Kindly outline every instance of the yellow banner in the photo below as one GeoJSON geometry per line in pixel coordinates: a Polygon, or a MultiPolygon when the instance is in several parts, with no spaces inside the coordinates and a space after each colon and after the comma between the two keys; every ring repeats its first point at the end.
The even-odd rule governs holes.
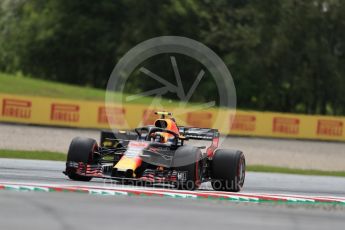
{"type": "MultiPolygon", "coordinates": [[[[144,105],[129,104],[124,106],[119,104],[115,104],[107,105],[107,112],[104,102],[96,102],[72,100],[47,98],[0,94],[0,121],[32,124],[86,128],[109,128],[108,122],[118,129],[132,129],[138,126],[152,124],[156,118],[153,109],[149,109],[144,105]]],[[[345,121],[345,117],[319,116],[315,116],[291,114],[245,111],[237,110],[235,115],[234,111],[226,110],[218,110],[212,109],[205,111],[182,110],[176,116],[179,124],[200,127],[211,127],[218,128],[222,134],[248,136],[288,138],[345,141],[344,125],[345,121]]]]}

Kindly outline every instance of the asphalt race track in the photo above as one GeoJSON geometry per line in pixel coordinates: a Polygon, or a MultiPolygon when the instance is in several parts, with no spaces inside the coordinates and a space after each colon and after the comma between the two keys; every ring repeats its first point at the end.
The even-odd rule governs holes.
{"type": "Polygon", "coordinates": [[[150,187],[146,188],[127,186],[95,178],[92,182],[77,182],[68,180],[62,173],[65,164],[61,162],[5,159],[0,159],[0,229],[99,229],[174,229],[178,228],[185,229],[229,229],[233,228],[254,229],[343,229],[345,222],[345,179],[334,177],[308,176],[259,173],[247,173],[244,190],[227,198],[223,195],[210,190],[208,184],[204,184],[199,191],[192,192],[178,191],[161,187],[155,188],[150,187]],[[287,202],[260,202],[256,197],[287,199],[291,197],[287,202]],[[315,199],[337,200],[338,203],[309,202],[308,197],[315,199]],[[206,199],[195,197],[206,194],[210,196],[206,199]],[[216,196],[224,196],[221,200],[216,196]]]}
{"type": "Polygon", "coordinates": [[[33,229],[38,230],[42,229],[57,230],[92,229],[200,229],[263,229],[267,230],[288,229],[321,229],[343,229],[345,214],[344,210],[335,210],[313,209],[294,207],[283,207],[267,205],[256,206],[231,203],[224,201],[213,201],[170,199],[139,197],[114,197],[91,196],[76,194],[65,194],[57,193],[53,194],[41,193],[27,193],[3,192],[0,197],[1,206],[0,211],[1,220],[0,227],[7,230],[16,229],[33,229]]]}

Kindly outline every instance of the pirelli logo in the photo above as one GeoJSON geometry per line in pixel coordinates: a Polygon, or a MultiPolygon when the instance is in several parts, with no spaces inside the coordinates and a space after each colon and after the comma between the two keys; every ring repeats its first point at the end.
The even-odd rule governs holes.
{"type": "Polygon", "coordinates": [[[246,131],[252,132],[256,130],[256,116],[252,115],[245,115],[235,114],[237,115],[232,115],[230,118],[230,124],[232,120],[231,130],[246,131]]]}
{"type": "Polygon", "coordinates": [[[273,120],[273,133],[290,134],[292,135],[299,134],[299,130],[300,120],[297,118],[290,118],[274,117],[273,120]]]}
{"type": "Polygon", "coordinates": [[[158,117],[157,116],[156,114],[155,116],[155,110],[144,110],[142,117],[143,121],[143,125],[150,125],[154,124],[154,123],[158,117]]]}
{"type": "Polygon", "coordinates": [[[31,118],[31,112],[32,102],[30,101],[25,100],[9,99],[3,99],[3,103],[2,114],[3,116],[16,118],[29,119],[31,118]]]}
{"type": "Polygon", "coordinates": [[[342,136],[343,134],[343,123],[342,121],[332,120],[318,120],[317,129],[317,135],[322,136],[335,136],[333,137],[342,136]]]}
{"type": "Polygon", "coordinates": [[[80,116],[79,112],[80,108],[79,105],[65,104],[61,104],[55,103],[51,105],[51,120],[55,121],[72,122],[79,122],[80,116]]]}
{"type": "Polygon", "coordinates": [[[125,123],[125,108],[111,107],[100,106],[98,110],[98,123],[103,124],[107,124],[120,125],[124,125],[125,123]]]}
{"type": "Polygon", "coordinates": [[[187,116],[187,122],[190,126],[199,127],[211,127],[212,125],[212,113],[204,112],[195,112],[191,113],[188,113],[187,116]]]}

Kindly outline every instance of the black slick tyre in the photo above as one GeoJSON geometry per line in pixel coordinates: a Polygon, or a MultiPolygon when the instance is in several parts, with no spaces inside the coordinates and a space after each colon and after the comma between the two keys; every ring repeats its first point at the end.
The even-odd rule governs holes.
{"type": "Polygon", "coordinates": [[[92,177],[80,175],[76,173],[76,169],[74,168],[68,167],[71,162],[75,163],[79,163],[90,164],[94,161],[94,152],[98,150],[98,146],[96,140],[89,138],[79,137],[75,137],[72,141],[69,148],[67,156],[66,169],[66,174],[70,179],[80,181],[89,181],[93,178],[92,177]]]}
{"type": "Polygon", "coordinates": [[[241,190],[244,184],[245,176],[245,158],[243,153],[238,150],[234,150],[220,149],[215,152],[212,161],[212,179],[211,183],[214,190],[220,191],[224,191],[237,192],[241,190]]]}

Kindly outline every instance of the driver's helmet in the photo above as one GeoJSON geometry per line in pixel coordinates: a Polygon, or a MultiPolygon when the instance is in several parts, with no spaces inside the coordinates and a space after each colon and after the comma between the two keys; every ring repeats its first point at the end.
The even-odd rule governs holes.
{"type": "MultiPolygon", "coordinates": [[[[155,122],[155,127],[156,127],[172,131],[178,134],[179,136],[179,130],[177,126],[174,118],[169,118],[167,119],[157,119],[155,122]]],[[[164,132],[157,132],[153,135],[155,135],[155,141],[162,143],[166,143],[173,142],[174,140],[174,135],[164,132]]]]}

